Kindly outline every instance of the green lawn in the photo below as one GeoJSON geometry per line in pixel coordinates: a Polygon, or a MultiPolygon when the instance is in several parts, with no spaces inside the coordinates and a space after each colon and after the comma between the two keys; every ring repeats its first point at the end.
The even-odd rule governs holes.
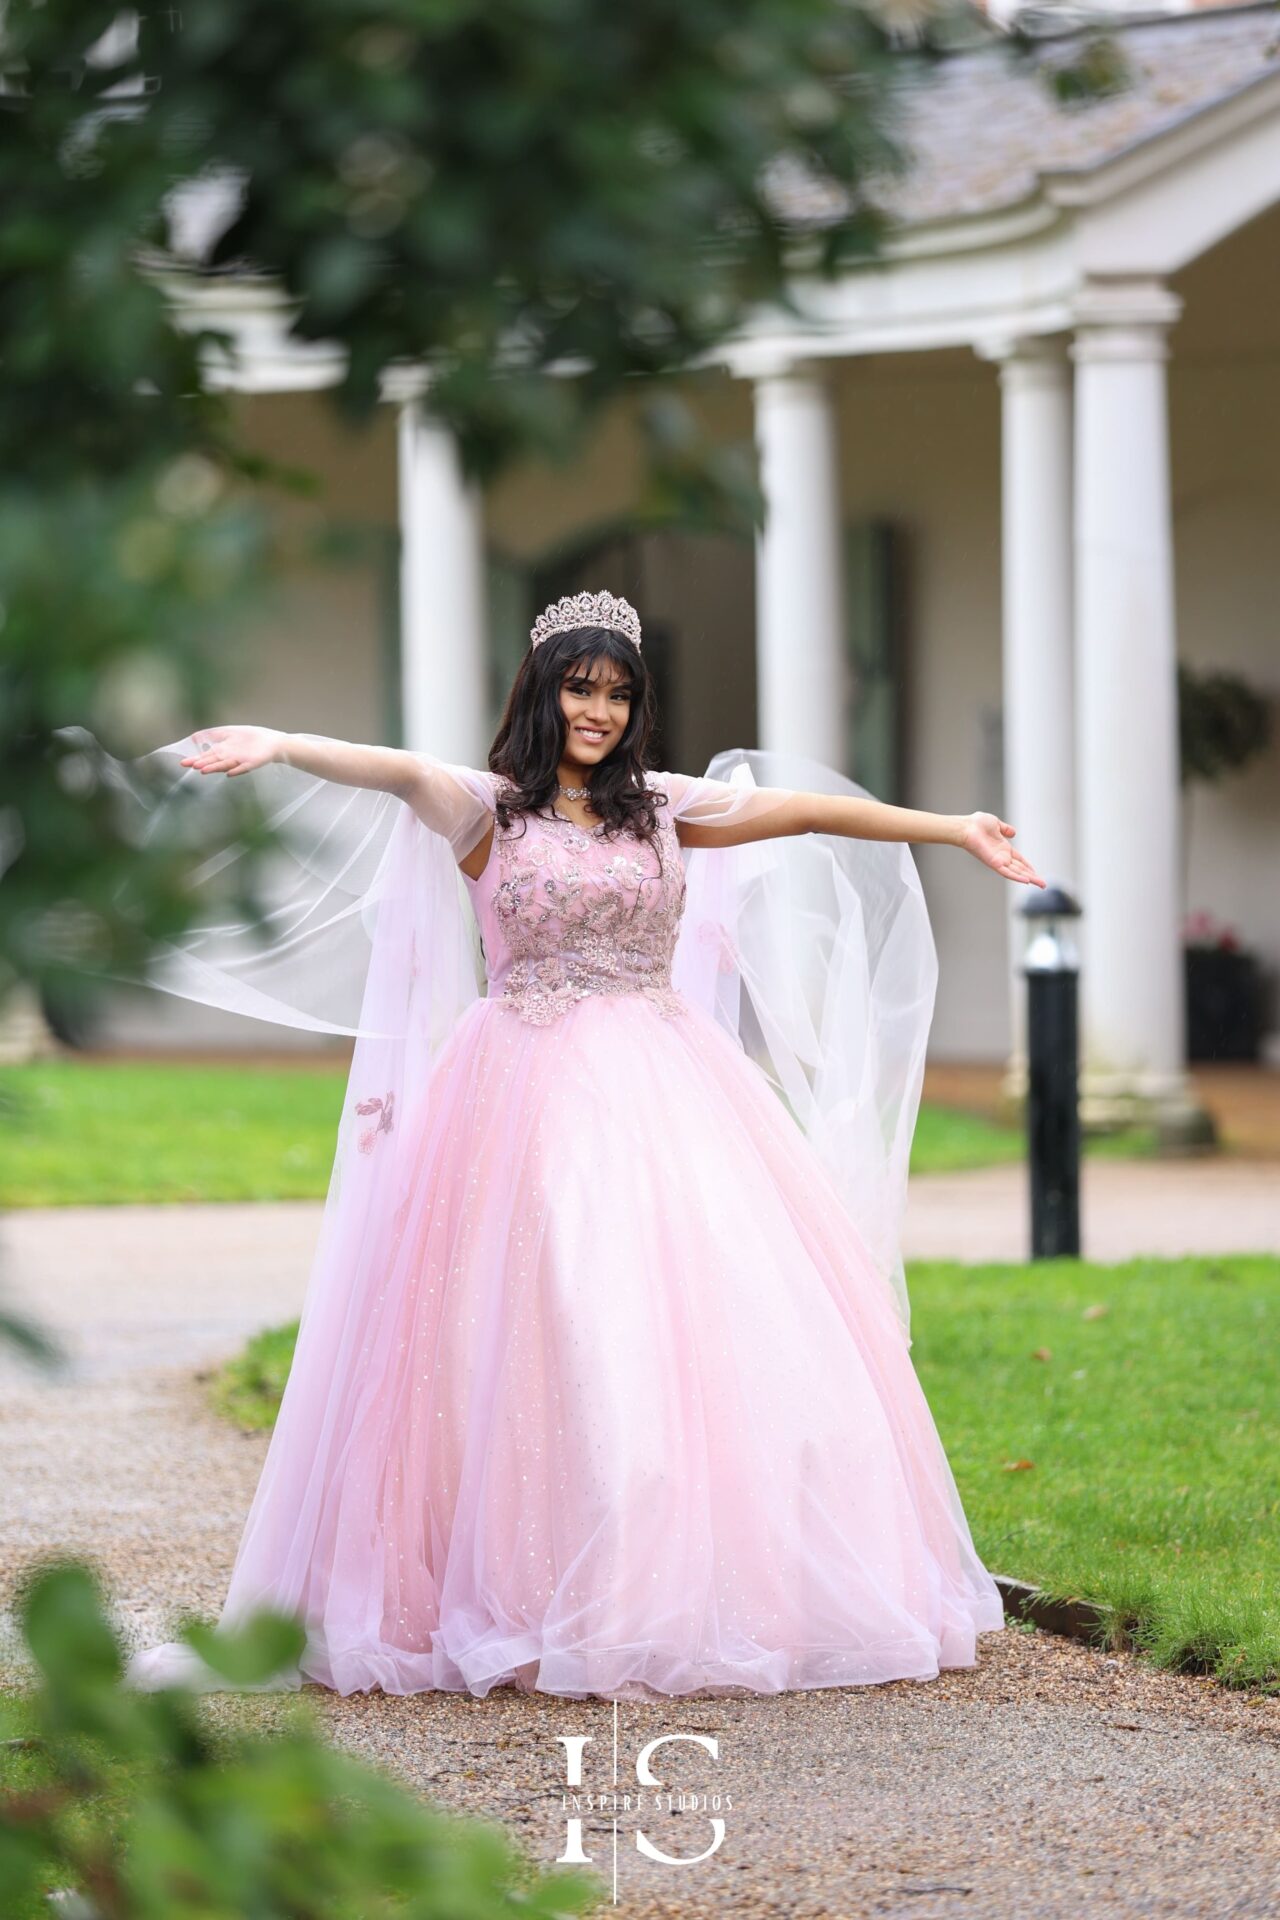
{"type": "MultiPolygon", "coordinates": [[[[1208,1669],[1230,1684],[1280,1690],[1280,1385],[1274,1357],[1280,1314],[1280,1258],[1259,1256],[1130,1262],[1111,1267],[1076,1261],[968,1268],[950,1262],[910,1266],[914,1362],[948,1453],[979,1553],[991,1571],[1030,1582],[1059,1597],[1077,1595],[1113,1610],[1117,1643],[1129,1636],[1163,1667],[1208,1669]]],[[[270,1427],[287,1377],[294,1328],[264,1333],[216,1377],[215,1404],[245,1426],[270,1427]]]]}
{"type": "Polygon", "coordinates": [[[327,1188],[345,1083],[345,1069],[306,1065],[283,1068],[71,1060],[40,1063],[0,1072],[0,1207],[232,1200],[250,1201],[323,1196],[327,1188]]]}
{"type": "Polygon", "coordinates": [[[211,1384],[211,1397],[215,1410],[245,1430],[266,1430],[273,1426],[292,1362],[298,1324],[295,1320],[282,1327],[268,1329],[253,1337],[242,1351],[217,1370],[211,1384]]]}
{"type": "Polygon", "coordinates": [[[1210,1669],[1229,1682],[1280,1688],[1280,1378],[1274,1357],[1280,1322],[1280,1258],[1258,1255],[1099,1265],[1070,1260],[968,1268],[949,1263],[911,1265],[913,1358],[953,1466],[980,1553],[992,1571],[1029,1581],[1060,1597],[1076,1595],[1106,1606],[1161,1666],[1210,1669]]]}
{"type": "MultiPolygon", "coordinates": [[[[910,1166],[912,1174],[957,1171],[1020,1160],[1025,1155],[1025,1135],[1021,1126],[1005,1124],[974,1113],[924,1102],[921,1106],[913,1139],[910,1166]]],[[[1156,1129],[1135,1127],[1107,1134],[1086,1136],[1081,1144],[1084,1154],[1105,1157],[1147,1157],[1157,1153],[1156,1129]]]]}
{"type": "MultiPolygon", "coordinates": [[[[259,1067],[67,1060],[0,1070],[0,1208],[123,1203],[316,1198],[326,1193],[345,1081],[343,1066],[259,1067]]],[[[1025,1151],[1022,1131],[970,1114],[925,1103],[920,1112],[910,1163],[914,1173],[957,1170],[1016,1160],[1025,1151]]],[[[1151,1132],[1135,1131],[1086,1141],[1087,1153],[1144,1154],[1154,1150],[1151,1132]]]]}

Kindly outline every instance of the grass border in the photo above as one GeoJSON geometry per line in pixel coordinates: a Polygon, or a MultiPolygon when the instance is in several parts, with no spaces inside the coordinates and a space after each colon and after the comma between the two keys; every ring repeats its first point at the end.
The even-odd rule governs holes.
{"type": "MultiPolygon", "coordinates": [[[[1090,1602],[1077,1595],[1060,1595],[1006,1575],[992,1574],[1009,1620],[1029,1623],[1041,1630],[1080,1642],[1099,1652],[1129,1652],[1142,1659],[1144,1648],[1135,1631],[1141,1621],[1115,1608],[1090,1602]]],[[[1222,1691],[1269,1699],[1280,1697],[1280,1685],[1269,1678],[1234,1681],[1213,1658],[1183,1647],[1174,1664],[1143,1661],[1152,1672],[1209,1677],[1222,1691]]]]}
{"type": "Polygon", "coordinates": [[[1007,1617],[1016,1621],[1029,1621],[1040,1629],[1102,1648],[1110,1644],[1115,1627],[1114,1611],[1076,1596],[1061,1597],[1012,1576],[993,1574],[993,1578],[1000,1592],[1007,1617]]]}

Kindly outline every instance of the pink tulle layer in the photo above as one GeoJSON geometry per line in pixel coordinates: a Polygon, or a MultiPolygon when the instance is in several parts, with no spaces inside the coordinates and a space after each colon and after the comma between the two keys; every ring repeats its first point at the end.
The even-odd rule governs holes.
{"type": "Polygon", "coordinates": [[[296,1366],[232,1592],[237,1614],[259,1601],[299,1605],[311,1633],[301,1675],[339,1691],[455,1689],[482,1695],[502,1683],[571,1696],[783,1690],[881,1682],[974,1664],[976,1634],[1003,1625],[1000,1593],[979,1560],[891,1298],[808,1141],[734,1041],[696,1006],[673,1014],[634,994],[591,994],[546,1027],[482,999],[463,1016],[437,1061],[414,1171],[379,1278],[353,1313],[337,1378],[296,1366]]]}

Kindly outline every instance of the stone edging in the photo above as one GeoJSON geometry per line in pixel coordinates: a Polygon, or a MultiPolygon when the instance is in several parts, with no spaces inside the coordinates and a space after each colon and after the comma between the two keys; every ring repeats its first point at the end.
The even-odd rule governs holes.
{"type": "Polygon", "coordinates": [[[1037,1587],[1007,1576],[992,1575],[1003,1599],[1006,1615],[1014,1619],[1029,1620],[1041,1629],[1098,1646],[1101,1642],[1101,1632],[1108,1624],[1108,1610],[1076,1597],[1061,1600],[1050,1597],[1037,1587]]]}

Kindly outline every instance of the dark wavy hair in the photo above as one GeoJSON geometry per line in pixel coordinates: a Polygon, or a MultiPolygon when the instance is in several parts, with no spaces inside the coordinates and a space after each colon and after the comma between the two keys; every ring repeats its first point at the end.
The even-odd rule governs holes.
{"type": "Polygon", "coordinates": [[[617,746],[586,776],[591,800],[608,838],[625,829],[650,842],[657,829],[657,808],[667,797],[645,783],[656,713],[656,700],[652,681],[641,651],[623,634],[601,627],[586,627],[555,634],[527,651],[515,676],[488,760],[489,769],[513,782],[516,790],[497,796],[496,815],[504,831],[515,815],[552,806],[558,789],[558,769],[565,751],[567,727],[560,703],[560,686],[570,668],[578,666],[587,672],[600,661],[612,662],[630,682],[631,704],[627,726],[617,746]]]}

